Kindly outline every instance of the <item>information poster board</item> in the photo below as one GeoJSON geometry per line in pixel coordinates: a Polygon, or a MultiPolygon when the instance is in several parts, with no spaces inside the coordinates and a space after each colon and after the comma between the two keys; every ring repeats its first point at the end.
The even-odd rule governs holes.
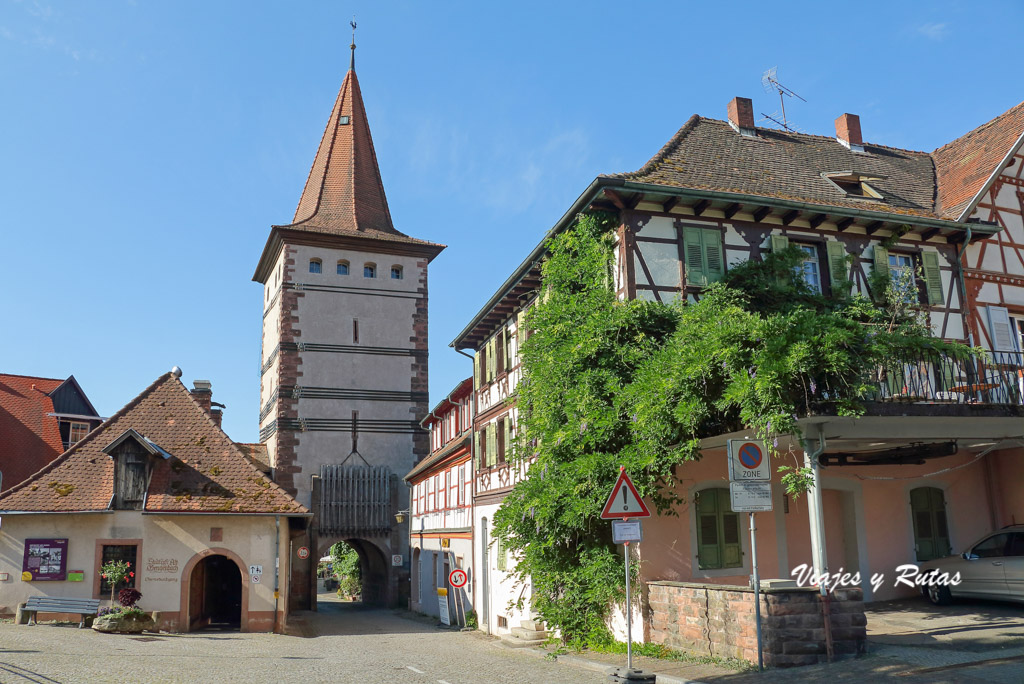
{"type": "Polygon", "coordinates": [[[66,572],[68,549],[68,539],[26,539],[25,544],[22,578],[26,581],[64,581],[66,577],[66,572]]]}

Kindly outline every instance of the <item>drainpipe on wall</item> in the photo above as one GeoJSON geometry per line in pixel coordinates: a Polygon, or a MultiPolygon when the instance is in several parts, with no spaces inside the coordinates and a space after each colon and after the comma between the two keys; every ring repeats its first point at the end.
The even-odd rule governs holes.
{"type": "Polygon", "coordinates": [[[279,584],[280,556],[279,552],[280,542],[280,516],[275,516],[275,562],[274,595],[275,600],[274,621],[274,630],[277,634],[278,626],[278,616],[280,611],[279,584]]]}
{"type": "MultiPolygon", "coordinates": [[[[475,446],[475,439],[471,436],[469,441],[470,459],[470,467],[472,474],[471,487],[469,491],[471,503],[469,517],[471,532],[471,547],[470,562],[471,568],[470,582],[468,586],[471,609],[475,612],[475,600],[477,580],[476,554],[476,541],[477,533],[476,529],[475,506],[476,475],[475,470],[476,456],[474,452],[475,446]]],[[[472,376],[473,387],[469,404],[469,429],[472,434],[476,415],[476,392],[475,387],[476,375],[472,376]]],[[[475,357],[456,348],[457,352],[473,361],[475,357]]],[[[478,627],[481,618],[477,615],[478,627]]],[[[488,633],[490,633],[490,628],[488,624],[488,633]]]]}

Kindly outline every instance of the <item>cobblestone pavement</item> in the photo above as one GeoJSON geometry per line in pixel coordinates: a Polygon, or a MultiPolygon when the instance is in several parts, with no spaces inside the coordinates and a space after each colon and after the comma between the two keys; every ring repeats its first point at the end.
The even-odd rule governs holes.
{"type": "Polygon", "coordinates": [[[438,629],[433,622],[408,619],[389,610],[360,610],[353,606],[327,602],[318,614],[308,614],[301,627],[310,638],[277,635],[204,632],[184,635],[157,634],[140,636],[106,635],[72,626],[0,624],[0,680],[3,684],[101,682],[243,682],[247,684],[266,682],[345,682],[402,684],[564,682],[568,684],[592,684],[605,681],[601,673],[571,667],[498,646],[478,633],[465,633],[438,629]]]}

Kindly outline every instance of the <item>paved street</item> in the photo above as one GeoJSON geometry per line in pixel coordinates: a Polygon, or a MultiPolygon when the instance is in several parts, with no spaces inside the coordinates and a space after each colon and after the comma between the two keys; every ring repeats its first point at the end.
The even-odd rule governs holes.
{"type": "MultiPolygon", "coordinates": [[[[408,684],[518,683],[525,682],[580,684],[606,681],[599,664],[620,665],[624,657],[599,654],[567,655],[557,664],[531,653],[503,648],[483,635],[438,629],[433,621],[337,601],[329,594],[321,594],[320,612],[301,614],[293,625],[294,636],[206,632],[186,635],[105,635],[67,625],[18,626],[0,623],[0,684],[99,682],[372,682],[408,684]]],[[[713,666],[637,658],[637,666],[670,676],[658,681],[746,684],[889,681],[905,684],[1024,684],[1024,608],[976,601],[937,609],[917,600],[873,606],[869,619],[869,656],[828,665],[744,674],[713,666]]]]}
{"type": "Polygon", "coordinates": [[[552,682],[587,684],[605,681],[600,673],[570,667],[497,646],[479,634],[440,630],[431,622],[406,619],[389,610],[362,610],[352,604],[322,603],[320,612],[300,622],[302,631],[310,637],[225,632],[182,635],[106,635],[70,626],[0,624],[0,680],[3,684],[101,682],[334,682],[433,684],[552,682]]]}

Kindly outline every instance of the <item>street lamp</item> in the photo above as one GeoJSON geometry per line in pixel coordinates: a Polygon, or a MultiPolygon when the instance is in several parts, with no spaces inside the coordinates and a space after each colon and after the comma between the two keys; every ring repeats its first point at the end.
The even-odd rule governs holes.
{"type": "Polygon", "coordinates": [[[403,509],[395,513],[395,517],[396,523],[401,524],[405,521],[405,516],[410,513],[410,509],[403,509]]]}

